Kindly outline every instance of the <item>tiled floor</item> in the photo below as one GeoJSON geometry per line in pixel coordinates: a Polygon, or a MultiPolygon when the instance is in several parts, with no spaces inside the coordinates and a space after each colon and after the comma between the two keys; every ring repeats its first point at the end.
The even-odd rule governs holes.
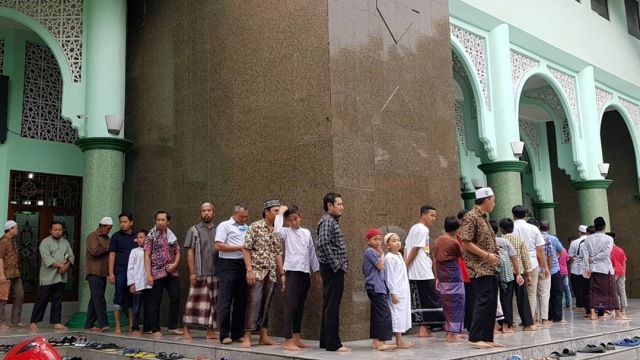
{"type": "MultiPolygon", "coordinates": [[[[250,349],[242,349],[238,344],[222,345],[217,341],[203,339],[203,333],[194,332],[194,340],[186,341],[179,336],[165,335],[160,341],[145,335],[136,339],[126,335],[118,336],[111,333],[99,334],[85,333],[90,340],[102,342],[113,342],[126,347],[137,347],[157,352],[161,351],[178,352],[188,356],[204,355],[214,358],[226,357],[230,359],[272,359],[276,358],[319,359],[333,359],[339,356],[351,359],[364,359],[368,360],[400,358],[405,359],[491,359],[504,359],[513,354],[520,354],[525,359],[546,355],[555,350],[559,351],[565,348],[576,350],[589,343],[598,344],[640,334],[640,300],[632,300],[626,314],[634,319],[630,321],[618,321],[614,319],[591,321],[583,317],[583,311],[565,309],[566,324],[555,324],[543,327],[536,332],[526,332],[518,331],[514,334],[496,336],[494,340],[506,344],[507,348],[496,348],[489,350],[471,349],[466,342],[458,343],[447,343],[443,337],[443,333],[438,333],[438,338],[422,339],[414,335],[406,336],[407,340],[416,342],[414,349],[383,352],[372,350],[370,340],[347,342],[343,345],[353,348],[352,353],[340,354],[315,348],[299,352],[287,351],[277,346],[255,346],[250,349]]],[[[26,338],[32,335],[27,329],[14,329],[0,333],[0,344],[17,342],[18,338],[26,338]]],[[[609,353],[606,358],[637,359],[640,355],[636,349],[625,349],[620,348],[609,353]]],[[[61,338],[66,334],[44,328],[38,333],[46,338],[54,336],[61,338]]],[[[83,359],[101,358],[88,354],[83,359]]],[[[317,341],[309,340],[308,343],[317,347],[317,341]]],[[[578,359],[587,359],[586,355],[579,354],[578,359]]]]}

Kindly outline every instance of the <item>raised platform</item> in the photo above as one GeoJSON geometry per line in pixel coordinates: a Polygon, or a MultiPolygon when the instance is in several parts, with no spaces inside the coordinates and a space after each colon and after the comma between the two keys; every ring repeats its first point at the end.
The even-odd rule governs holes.
{"type": "MultiPolygon", "coordinates": [[[[395,358],[410,359],[433,359],[437,360],[462,359],[484,360],[505,359],[512,355],[518,354],[524,359],[531,359],[547,355],[553,351],[560,351],[564,348],[576,350],[588,344],[599,344],[640,335],[640,300],[632,300],[626,314],[634,319],[630,321],[617,321],[613,319],[592,321],[583,317],[583,311],[565,309],[565,317],[568,323],[546,326],[535,332],[526,332],[518,331],[514,334],[496,335],[495,340],[506,345],[506,348],[496,348],[489,350],[471,349],[466,342],[458,343],[447,343],[443,337],[443,333],[438,333],[438,338],[422,339],[414,335],[406,336],[407,340],[416,342],[415,348],[410,350],[395,350],[388,352],[382,352],[371,350],[371,340],[352,341],[344,344],[353,349],[353,353],[339,354],[315,348],[297,352],[287,351],[277,346],[254,346],[249,349],[241,349],[239,344],[223,345],[216,340],[204,340],[204,332],[193,331],[194,340],[184,341],[181,336],[167,335],[160,339],[155,339],[147,335],[137,337],[115,335],[111,333],[100,333],[82,332],[90,341],[114,343],[124,347],[133,347],[152,352],[180,353],[187,358],[203,356],[213,359],[224,357],[230,360],[241,359],[265,360],[270,359],[333,359],[340,355],[350,359],[374,360],[395,358]]],[[[37,333],[31,333],[26,329],[20,328],[0,333],[0,344],[13,344],[24,339],[40,335],[46,338],[55,337],[60,338],[68,334],[50,329],[42,329],[37,333]]],[[[599,354],[580,354],[570,359],[640,359],[640,347],[632,348],[616,347],[618,349],[599,354]]],[[[71,347],[58,347],[61,355],[80,356],[85,360],[102,359],[124,359],[121,354],[71,347]]],[[[311,340],[307,343],[317,347],[318,342],[311,340]]],[[[253,342],[257,342],[256,335],[253,342]]]]}

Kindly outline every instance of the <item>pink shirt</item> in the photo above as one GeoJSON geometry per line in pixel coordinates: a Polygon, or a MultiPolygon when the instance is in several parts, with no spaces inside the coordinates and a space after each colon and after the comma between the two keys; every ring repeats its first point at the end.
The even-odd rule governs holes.
{"type": "Polygon", "coordinates": [[[560,256],[558,259],[560,270],[560,274],[563,275],[568,275],[567,263],[567,259],[568,255],[566,250],[562,249],[560,256]]]}

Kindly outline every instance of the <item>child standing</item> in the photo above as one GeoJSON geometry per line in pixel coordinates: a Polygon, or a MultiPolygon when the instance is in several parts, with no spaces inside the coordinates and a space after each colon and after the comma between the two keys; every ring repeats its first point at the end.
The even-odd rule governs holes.
{"type": "Polygon", "coordinates": [[[150,320],[150,316],[149,312],[152,295],[151,286],[148,285],[146,279],[146,273],[144,261],[144,246],[148,232],[147,230],[140,230],[137,234],[136,241],[139,247],[132,250],[130,254],[127,272],[127,285],[129,285],[130,291],[133,295],[132,299],[133,305],[132,334],[136,336],[140,335],[139,320],[141,305],[144,309],[143,328],[144,333],[151,333],[150,320]]]}
{"type": "Polygon", "coordinates": [[[457,233],[460,226],[460,221],[455,217],[447,217],[444,222],[445,234],[436,239],[432,253],[434,261],[434,273],[436,281],[436,285],[441,295],[442,306],[446,320],[445,325],[446,337],[446,341],[451,342],[462,342],[461,335],[464,331],[465,297],[464,285],[458,260],[462,255],[460,246],[457,240],[457,233]]]}
{"type": "Polygon", "coordinates": [[[378,229],[372,228],[366,231],[365,235],[366,241],[369,246],[365,251],[363,262],[363,271],[365,279],[365,287],[371,303],[370,318],[370,337],[373,339],[372,348],[382,351],[394,349],[395,346],[386,344],[386,341],[391,340],[393,331],[392,324],[391,313],[388,302],[388,292],[385,280],[384,271],[384,253],[381,248],[382,233],[378,229]]]}
{"type": "Polygon", "coordinates": [[[310,231],[301,227],[302,217],[298,208],[295,204],[290,209],[285,206],[281,206],[274,223],[274,227],[278,235],[283,238],[285,246],[285,256],[283,268],[285,272],[286,284],[284,298],[284,334],[285,340],[282,347],[286,350],[299,351],[310,346],[302,342],[300,334],[302,318],[305,303],[310,285],[310,268],[315,274],[315,284],[320,287],[322,283],[319,271],[319,265],[310,231]],[[285,219],[288,227],[282,227],[285,219]]]}
{"type": "Polygon", "coordinates": [[[396,347],[402,349],[413,348],[414,342],[403,342],[402,334],[411,328],[411,310],[409,282],[406,266],[403,257],[399,252],[402,244],[399,236],[395,233],[389,233],[385,235],[384,240],[389,252],[384,258],[384,269],[386,280],[386,284],[389,291],[388,301],[392,317],[392,329],[396,339],[396,347]]]}

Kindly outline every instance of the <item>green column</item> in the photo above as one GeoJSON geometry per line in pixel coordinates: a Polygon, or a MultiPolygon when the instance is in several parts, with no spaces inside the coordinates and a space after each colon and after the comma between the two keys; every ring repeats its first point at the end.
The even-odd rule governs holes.
{"type": "Polygon", "coordinates": [[[555,217],[555,207],[559,204],[556,202],[548,202],[544,203],[537,203],[533,205],[537,210],[537,218],[541,220],[548,220],[550,225],[550,230],[548,231],[552,234],[556,234],[555,217]]]}
{"type": "Polygon", "coordinates": [[[588,180],[572,182],[572,185],[577,192],[580,219],[581,223],[586,225],[593,224],[593,220],[598,216],[602,216],[605,220],[607,224],[607,228],[611,229],[612,224],[610,222],[608,204],[607,189],[613,181],[609,179],[602,179],[598,180],[588,180]]]}
{"type": "Polygon", "coordinates": [[[499,221],[500,219],[512,216],[511,209],[514,205],[523,204],[522,194],[521,174],[528,162],[520,161],[497,161],[478,165],[478,167],[487,177],[488,186],[492,188],[494,192],[496,200],[496,205],[494,210],[491,214],[491,218],[499,221]]]}
{"type": "Polygon", "coordinates": [[[464,208],[468,210],[472,208],[475,204],[475,193],[476,192],[473,191],[469,192],[465,192],[461,193],[461,198],[463,199],[464,203],[464,208]]]}
{"type": "MultiPolygon", "coordinates": [[[[109,216],[113,218],[117,229],[117,216],[122,212],[122,199],[124,175],[124,154],[132,145],[132,141],[116,138],[86,138],[76,141],[76,145],[84,152],[85,160],[83,180],[82,221],[80,252],[76,256],[76,266],[79,271],[78,306],[78,312],[68,321],[68,326],[72,328],[83,328],[90,294],[85,280],[86,236],[97,228],[101,217],[109,216]]],[[[107,301],[107,309],[110,310],[111,299],[113,298],[113,286],[107,286],[105,297],[107,301]]]]}

